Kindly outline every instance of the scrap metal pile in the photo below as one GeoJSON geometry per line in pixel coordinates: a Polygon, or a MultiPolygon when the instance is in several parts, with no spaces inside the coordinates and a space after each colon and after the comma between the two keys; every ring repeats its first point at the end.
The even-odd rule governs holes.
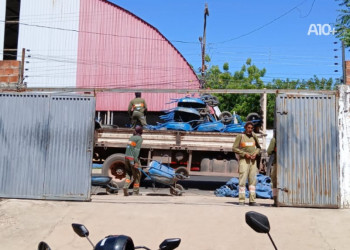
{"type": "MultiPolygon", "coordinates": [[[[160,118],[166,122],[155,125],[148,125],[146,129],[153,130],[170,130],[191,131],[214,132],[223,132],[240,133],[244,131],[245,122],[243,122],[240,116],[236,114],[232,114],[227,111],[221,112],[218,108],[219,103],[216,96],[205,94],[199,98],[189,97],[173,100],[178,105],[175,108],[165,111],[166,115],[161,115],[160,118]]],[[[247,120],[251,120],[256,123],[261,122],[259,115],[253,112],[251,116],[248,115],[247,120]]]]}

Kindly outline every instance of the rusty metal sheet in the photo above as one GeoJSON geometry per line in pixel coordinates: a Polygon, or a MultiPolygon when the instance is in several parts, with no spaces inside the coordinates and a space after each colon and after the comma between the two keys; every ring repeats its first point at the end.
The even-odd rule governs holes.
{"type": "Polygon", "coordinates": [[[280,205],[285,206],[318,207],[339,207],[340,200],[339,193],[339,175],[338,154],[337,103],[336,95],[278,94],[276,100],[277,160],[277,172],[278,200],[280,205]]]}

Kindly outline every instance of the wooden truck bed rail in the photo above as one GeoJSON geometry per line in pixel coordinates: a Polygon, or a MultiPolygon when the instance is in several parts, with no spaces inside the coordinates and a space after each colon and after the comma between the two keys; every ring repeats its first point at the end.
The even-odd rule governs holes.
{"type": "MultiPolygon", "coordinates": [[[[142,148],[159,149],[174,149],[181,150],[204,151],[219,151],[228,152],[232,151],[232,146],[238,134],[234,133],[206,132],[193,132],[179,131],[159,130],[155,131],[151,130],[144,130],[142,148]]],[[[129,137],[133,134],[133,129],[121,128],[116,128],[112,129],[108,128],[109,129],[98,129],[95,133],[95,146],[100,147],[126,147],[129,137]]],[[[264,145],[264,134],[257,134],[261,145],[264,145]]]]}

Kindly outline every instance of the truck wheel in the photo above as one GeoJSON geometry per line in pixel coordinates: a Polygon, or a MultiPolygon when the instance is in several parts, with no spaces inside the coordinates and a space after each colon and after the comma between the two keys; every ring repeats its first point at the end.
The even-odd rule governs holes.
{"type": "Polygon", "coordinates": [[[229,173],[238,173],[239,171],[238,172],[239,166],[239,164],[237,160],[230,160],[229,165],[229,170],[228,168],[229,173]]]}
{"type": "Polygon", "coordinates": [[[212,172],[212,161],[208,158],[203,158],[201,161],[200,167],[200,171],[203,172],[212,172]]]}
{"type": "Polygon", "coordinates": [[[125,181],[126,172],[125,169],[125,155],[123,154],[113,154],[108,157],[104,162],[102,168],[102,175],[112,177],[112,181],[120,188],[123,188],[125,181]]]}
{"type": "Polygon", "coordinates": [[[213,160],[212,164],[213,172],[224,173],[226,172],[226,168],[225,168],[227,161],[225,160],[221,160],[213,159],[212,162],[213,160]]]}

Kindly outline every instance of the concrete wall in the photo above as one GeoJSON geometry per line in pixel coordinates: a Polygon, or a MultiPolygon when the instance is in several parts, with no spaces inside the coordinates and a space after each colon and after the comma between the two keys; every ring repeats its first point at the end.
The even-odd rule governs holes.
{"type": "Polygon", "coordinates": [[[350,86],[346,85],[339,86],[339,112],[338,116],[339,132],[339,155],[340,177],[340,196],[341,208],[350,208],[350,86]]]}

